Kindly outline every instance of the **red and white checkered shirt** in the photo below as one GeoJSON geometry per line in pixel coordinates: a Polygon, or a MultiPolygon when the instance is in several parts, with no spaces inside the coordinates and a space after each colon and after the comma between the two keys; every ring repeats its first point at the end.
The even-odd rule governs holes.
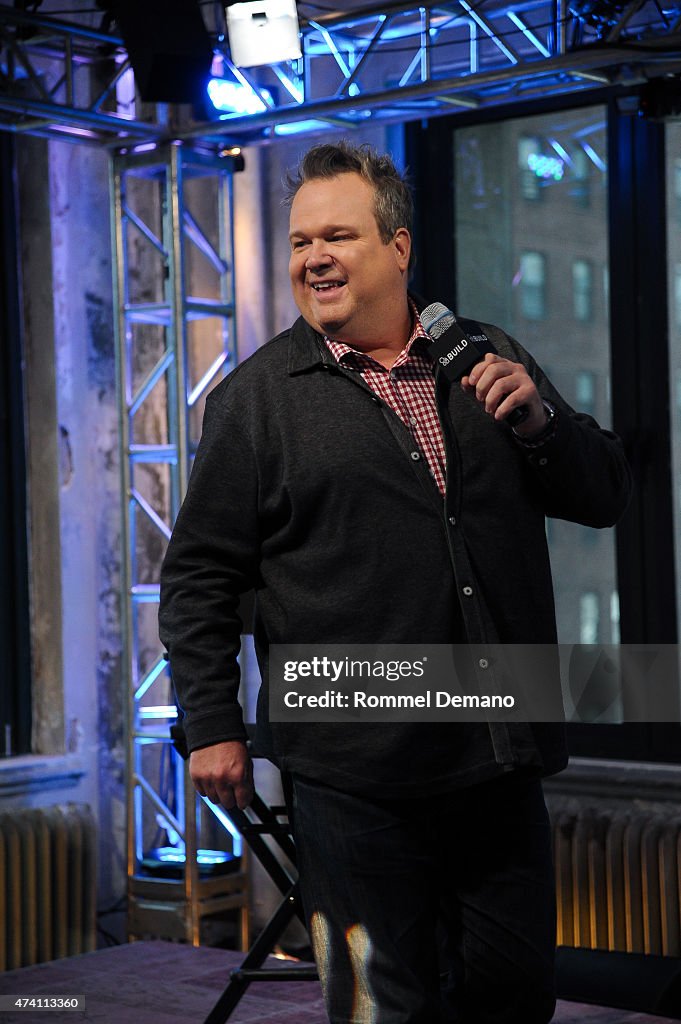
{"type": "Polygon", "coordinates": [[[390,370],[369,356],[345,344],[325,337],[326,344],[338,363],[348,369],[359,372],[367,384],[400,418],[410,431],[416,444],[426,459],[431,473],[441,493],[445,494],[445,448],[436,408],[434,366],[428,351],[430,340],[422,325],[416,308],[412,305],[413,327],[410,338],[390,370]]]}

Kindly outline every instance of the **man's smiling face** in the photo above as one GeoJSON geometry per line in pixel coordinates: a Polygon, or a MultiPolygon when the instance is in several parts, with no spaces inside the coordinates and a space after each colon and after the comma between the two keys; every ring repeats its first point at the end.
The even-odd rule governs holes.
{"type": "Polygon", "coordinates": [[[303,184],[294,197],[291,208],[290,227],[291,254],[289,268],[294,299],[303,317],[319,332],[359,348],[390,328],[398,308],[402,317],[406,298],[406,279],[410,247],[409,233],[400,228],[389,242],[384,242],[380,235],[374,212],[374,189],[358,174],[350,172],[327,179],[314,179],[303,184]]]}

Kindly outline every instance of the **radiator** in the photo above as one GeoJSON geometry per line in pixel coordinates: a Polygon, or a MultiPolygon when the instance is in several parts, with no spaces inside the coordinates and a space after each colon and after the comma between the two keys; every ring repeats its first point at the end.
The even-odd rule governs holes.
{"type": "Polygon", "coordinates": [[[95,946],[96,918],[95,827],[90,808],[85,805],[67,804],[37,809],[22,809],[0,815],[0,970],[7,970],[93,950],[95,946]]]}
{"type": "Polygon", "coordinates": [[[681,879],[681,816],[665,815],[629,808],[619,810],[581,809],[576,811],[567,803],[551,800],[558,911],[558,944],[562,945],[677,956],[681,955],[681,928],[679,894],[681,879]]]}

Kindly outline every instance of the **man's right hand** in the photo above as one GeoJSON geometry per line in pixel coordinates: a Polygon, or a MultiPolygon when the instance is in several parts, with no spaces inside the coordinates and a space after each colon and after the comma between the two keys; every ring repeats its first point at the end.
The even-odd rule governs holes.
{"type": "Polygon", "coordinates": [[[250,803],[254,795],[252,762],[245,743],[240,741],[225,741],[194,751],[190,755],[189,765],[191,778],[198,793],[211,801],[231,810],[235,805],[240,809],[245,809],[250,803]]]}

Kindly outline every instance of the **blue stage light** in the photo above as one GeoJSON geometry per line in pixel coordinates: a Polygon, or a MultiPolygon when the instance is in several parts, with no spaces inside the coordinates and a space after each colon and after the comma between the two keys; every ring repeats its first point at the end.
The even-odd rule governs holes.
{"type": "MultiPolygon", "coordinates": [[[[234,855],[224,851],[201,849],[197,853],[197,863],[202,866],[207,866],[224,865],[234,860],[234,855]]],[[[184,850],[173,847],[162,847],[153,849],[150,854],[150,857],[163,863],[174,864],[184,864],[186,859],[184,850]]]]}
{"type": "MultiPolygon", "coordinates": [[[[183,847],[159,847],[151,850],[141,861],[141,868],[145,874],[162,878],[181,878],[184,871],[186,858],[183,847]]],[[[197,860],[200,876],[220,875],[240,870],[241,864],[239,856],[225,851],[205,849],[199,849],[197,853],[197,860]]]]}
{"type": "MultiPolygon", "coordinates": [[[[226,114],[241,115],[252,115],[260,113],[268,109],[267,103],[252,89],[247,86],[237,82],[222,78],[211,78],[207,87],[208,95],[215,109],[226,114]]],[[[265,89],[259,89],[268,102],[272,100],[271,93],[265,89]]]]}
{"type": "Polygon", "coordinates": [[[274,133],[277,135],[291,135],[303,132],[308,132],[317,131],[334,127],[328,122],[315,119],[308,119],[295,122],[290,122],[274,125],[274,133]]]}

